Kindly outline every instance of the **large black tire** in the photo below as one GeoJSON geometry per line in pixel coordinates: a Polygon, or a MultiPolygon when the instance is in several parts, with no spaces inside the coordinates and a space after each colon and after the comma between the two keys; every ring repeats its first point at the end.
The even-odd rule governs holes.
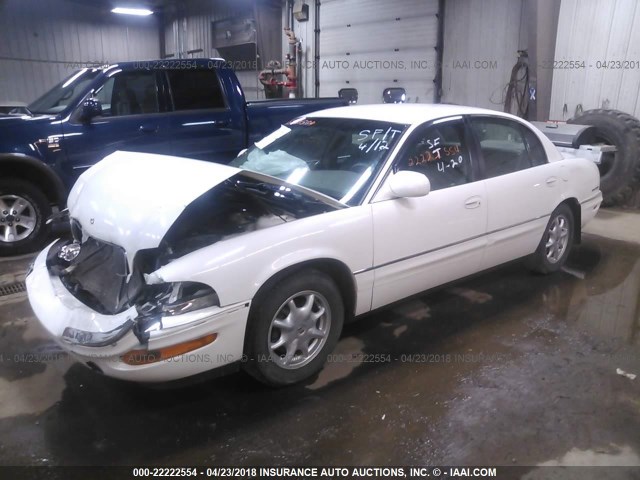
{"type": "Polygon", "coordinates": [[[634,189],[640,182],[640,121],[634,117],[619,110],[595,109],[586,111],[581,115],[568,121],[568,123],[590,125],[596,128],[594,136],[585,140],[591,143],[604,143],[616,146],[617,152],[609,157],[605,156],[599,168],[601,175],[601,189],[604,198],[603,206],[624,205],[629,202],[634,189]]]}
{"type": "Polygon", "coordinates": [[[2,178],[0,182],[0,256],[16,255],[35,251],[43,246],[49,235],[49,229],[45,222],[51,214],[51,207],[47,198],[38,188],[28,181],[16,178],[2,178]],[[8,236],[9,232],[14,235],[8,236]]]}
{"type": "Polygon", "coordinates": [[[300,382],[312,376],[321,370],[329,354],[334,348],[341,333],[344,320],[344,302],[336,285],[329,276],[319,271],[310,269],[296,273],[282,280],[257,296],[251,307],[245,340],[245,370],[256,379],[270,386],[283,386],[300,382]],[[312,329],[315,335],[322,331],[327,332],[322,339],[310,336],[312,329]],[[311,316],[304,321],[305,309],[309,304],[311,316]],[[293,351],[293,357],[289,357],[289,365],[285,365],[289,351],[293,351]],[[309,351],[306,356],[301,349],[303,343],[309,351]],[[285,342],[281,348],[272,348],[280,342],[285,342]],[[295,309],[289,308],[291,299],[294,303],[295,309]],[[313,318],[320,314],[322,308],[326,314],[313,318]]]}
{"type": "Polygon", "coordinates": [[[575,220],[570,207],[565,204],[561,204],[552,213],[541,240],[535,252],[526,261],[528,267],[537,273],[546,274],[552,273],[560,270],[564,265],[570,253],[574,240],[574,236],[575,220]],[[562,240],[563,249],[557,251],[557,256],[553,254],[553,248],[558,246],[561,238],[562,240]],[[564,237],[561,232],[565,232],[564,237]]]}

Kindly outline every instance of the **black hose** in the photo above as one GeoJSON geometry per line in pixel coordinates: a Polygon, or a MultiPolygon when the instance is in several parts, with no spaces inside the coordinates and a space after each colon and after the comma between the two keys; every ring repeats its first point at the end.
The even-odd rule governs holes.
{"type": "Polygon", "coordinates": [[[528,55],[526,51],[518,51],[519,55],[518,60],[512,69],[510,79],[507,88],[504,105],[504,112],[513,113],[522,118],[526,118],[528,113],[529,105],[528,99],[529,89],[529,74],[528,55]],[[512,103],[515,101],[517,107],[516,112],[512,112],[512,103]]]}

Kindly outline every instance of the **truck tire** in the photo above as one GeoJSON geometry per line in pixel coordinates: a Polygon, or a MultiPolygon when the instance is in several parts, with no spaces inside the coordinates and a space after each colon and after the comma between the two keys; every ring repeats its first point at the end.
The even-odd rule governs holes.
{"type": "Polygon", "coordinates": [[[2,178],[0,182],[0,256],[14,255],[32,252],[42,247],[48,237],[49,231],[46,221],[51,214],[51,207],[48,199],[39,189],[30,182],[17,178],[2,178]]]}
{"type": "Polygon", "coordinates": [[[588,139],[588,143],[603,143],[616,146],[617,150],[614,154],[605,154],[599,168],[601,176],[601,189],[604,197],[603,206],[623,205],[629,202],[634,189],[640,182],[640,121],[633,116],[617,110],[593,109],[585,112],[581,115],[567,122],[573,124],[590,125],[596,128],[594,135],[588,139]]]}

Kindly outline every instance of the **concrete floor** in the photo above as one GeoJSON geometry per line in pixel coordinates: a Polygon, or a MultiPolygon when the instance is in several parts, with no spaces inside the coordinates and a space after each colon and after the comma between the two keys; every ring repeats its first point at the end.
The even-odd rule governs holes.
{"type": "MultiPolygon", "coordinates": [[[[366,317],[347,327],[336,352],[353,361],[331,362],[318,377],[306,385],[276,390],[263,387],[241,373],[180,389],[161,390],[107,379],[68,359],[41,331],[23,294],[0,297],[0,465],[212,464],[261,465],[331,464],[516,465],[640,465],[640,377],[633,379],[618,373],[640,374],[640,214],[609,210],[601,213],[585,234],[583,244],[575,249],[565,272],[550,276],[531,275],[518,263],[412,299],[366,317]],[[390,362],[361,362],[363,354],[389,354],[390,362]]],[[[29,261],[28,257],[0,260],[0,286],[18,280],[29,261]]]]}

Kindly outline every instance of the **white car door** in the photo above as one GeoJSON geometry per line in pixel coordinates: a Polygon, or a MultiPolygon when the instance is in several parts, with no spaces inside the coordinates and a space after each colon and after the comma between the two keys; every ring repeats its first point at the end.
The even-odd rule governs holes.
{"type": "Polygon", "coordinates": [[[560,175],[560,166],[556,163],[548,163],[545,151],[537,137],[525,124],[509,119],[486,116],[472,116],[469,122],[478,142],[482,159],[481,166],[485,179],[488,212],[487,229],[487,248],[483,267],[488,268],[533,253],[540,241],[551,213],[560,201],[563,180],[560,175]]]}
{"type": "Polygon", "coordinates": [[[487,208],[484,182],[480,181],[469,146],[467,129],[461,117],[434,122],[416,129],[407,140],[396,158],[392,169],[372,202],[374,245],[374,284],[372,308],[376,308],[421,291],[476,272],[481,266],[485,243],[487,208]],[[413,198],[390,198],[386,184],[394,173],[401,170],[409,170],[423,173],[430,179],[431,191],[427,196],[413,198]]]}

